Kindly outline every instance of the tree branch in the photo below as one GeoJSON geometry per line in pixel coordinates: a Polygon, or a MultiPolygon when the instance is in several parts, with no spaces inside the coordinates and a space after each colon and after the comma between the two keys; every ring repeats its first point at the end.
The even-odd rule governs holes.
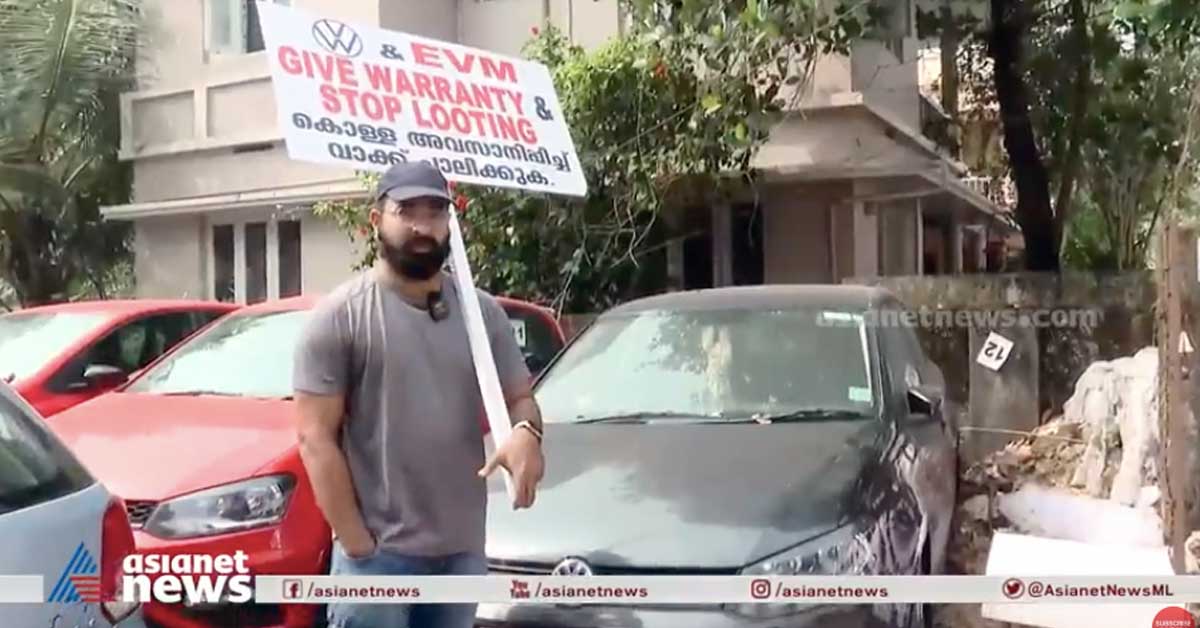
{"type": "Polygon", "coordinates": [[[1092,62],[1088,30],[1089,8],[1085,8],[1084,0],[1070,0],[1072,27],[1072,49],[1075,70],[1065,151],[1057,196],[1054,204],[1056,237],[1061,242],[1063,228],[1071,212],[1073,196],[1082,162],[1082,150],[1084,123],[1088,109],[1092,62]]]}
{"type": "Polygon", "coordinates": [[[994,62],[993,76],[1003,124],[1004,142],[1017,190],[1016,218],[1024,235],[1026,247],[1026,266],[1028,270],[1057,272],[1059,268],[1059,250],[1049,189],[1049,178],[1038,144],[1030,113],[1030,92],[1022,67],[1023,42],[1028,30],[1028,8],[1025,0],[990,0],[992,22],[989,50],[994,62]]]}

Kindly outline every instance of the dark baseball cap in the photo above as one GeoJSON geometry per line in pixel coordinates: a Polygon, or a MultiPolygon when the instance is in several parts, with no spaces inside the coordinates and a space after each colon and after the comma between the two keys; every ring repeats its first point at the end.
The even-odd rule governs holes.
{"type": "Polygon", "coordinates": [[[416,162],[396,164],[383,174],[377,185],[374,198],[377,203],[385,196],[397,201],[404,201],[424,197],[432,197],[442,199],[448,202],[452,200],[449,192],[447,180],[437,168],[427,162],[416,162]]]}

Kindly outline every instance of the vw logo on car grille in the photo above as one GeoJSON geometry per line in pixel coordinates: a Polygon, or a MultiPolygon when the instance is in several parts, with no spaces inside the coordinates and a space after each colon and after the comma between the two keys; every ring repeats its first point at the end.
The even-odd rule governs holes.
{"type": "Polygon", "coordinates": [[[566,559],[556,565],[551,574],[553,576],[590,576],[594,575],[592,568],[586,561],[578,558],[571,557],[566,559]]]}
{"type": "Polygon", "coordinates": [[[363,52],[363,41],[356,31],[344,23],[329,19],[322,19],[314,23],[312,31],[316,43],[329,52],[346,57],[356,57],[363,52]]]}

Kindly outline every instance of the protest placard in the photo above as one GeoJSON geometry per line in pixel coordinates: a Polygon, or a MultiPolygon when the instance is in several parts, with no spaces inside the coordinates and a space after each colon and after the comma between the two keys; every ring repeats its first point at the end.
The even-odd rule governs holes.
{"type": "Polygon", "coordinates": [[[258,4],[275,90],[279,122],[291,159],[379,171],[399,162],[424,160],[434,164],[452,181],[578,196],[586,195],[586,182],[548,69],[542,64],[410,34],[353,24],[273,3],[258,4]]]}
{"type": "MultiPolygon", "coordinates": [[[[586,195],[586,182],[547,67],[541,64],[405,33],[364,26],[272,3],[260,2],[258,6],[271,71],[279,122],[291,159],[381,172],[400,162],[429,161],[451,181],[577,196],[586,195]]],[[[498,447],[511,435],[511,425],[469,264],[456,210],[450,207],[450,250],[455,285],[461,298],[472,357],[494,445],[498,447]]],[[[511,475],[504,476],[510,498],[516,495],[511,475]]]]}

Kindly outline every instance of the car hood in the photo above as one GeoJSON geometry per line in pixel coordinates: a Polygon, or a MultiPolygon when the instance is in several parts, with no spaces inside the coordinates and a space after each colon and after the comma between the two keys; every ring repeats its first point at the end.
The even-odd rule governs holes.
{"type": "Polygon", "coordinates": [[[488,555],[493,561],[541,569],[575,555],[602,569],[619,572],[623,569],[738,569],[835,528],[855,514],[854,486],[870,460],[878,461],[886,432],[877,420],[760,425],[756,424],[548,425],[545,440],[546,474],[532,509],[513,511],[499,473],[489,482],[488,555]]]}
{"type": "Polygon", "coordinates": [[[102,396],[57,415],[47,422],[100,481],[121,498],[157,501],[183,493],[247,478],[297,445],[290,401],[218,397],[193,397],[116,393],[102,396]]]}

